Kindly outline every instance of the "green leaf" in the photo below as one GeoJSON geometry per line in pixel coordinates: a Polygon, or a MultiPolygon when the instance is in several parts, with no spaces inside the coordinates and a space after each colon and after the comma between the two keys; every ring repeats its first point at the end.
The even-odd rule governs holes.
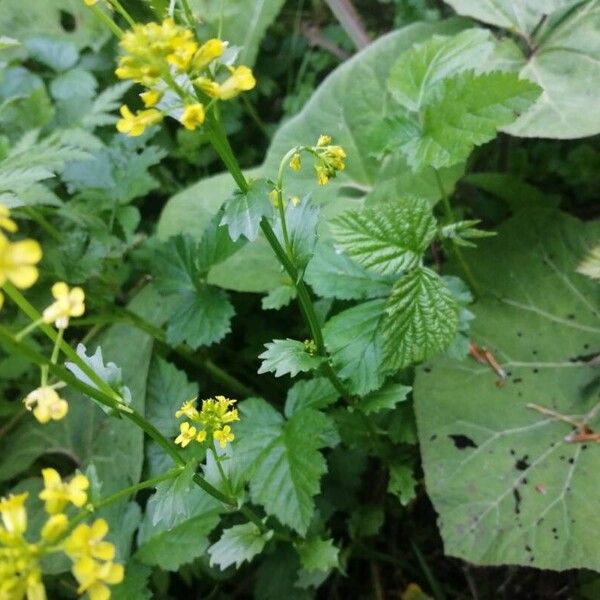
{"type": "Polygon", "coordinates": [[[255,596],[257,600],[280,600],[284,598],[288,600],[310,600],[315,596],[307,590],[301,589],[295,585],[298,572],[300,568],[299,558],[290,545],[280,545],[274,553],[266,556],[257,569],[255,596]]]}
{"type": "Polygon", "coordinates": [[[111,594],[110,598],[113,600],[151,600],[152,596],[147,584],[151,574],[151,568],[135,560],[131,560],[127,562],[125,570],[125,576],[122,582],[115,586],[111,586],[110,590],[111,594]]]}
{"type": "Polygon", "coordinates": [[[400,149],[415,172],[431,166],[436,169],[453,166],[466,160],[474,148],[494,138],[499,128],[511,123],[536,100],[539,94],[539,87],[531,82],[519,79],[516,74],[498,72],[476,75],[472,72],[466,72],[442,81],[439,94],[421,111],[420,122],[401,119],[401,129],[396,139],[400,149]]]}
{"type": "Polygon", "coordinates": [[[391,278],[378,275],[361,267],[345,255],[337,252],[329,242],[319,242],[316,247],[314,255],[308,264],[305,273],[305,279],[319,296],[347,300],[355,299],[361,300],[385,296],[389,295],[392,282],[391,278]]]}
{"type": "Polygon", "coordinates": [[[283,340],[275,340],[264,345],[268,349],[257,357],[263,360],[257,373],[275,372],[275,378],[288,374],[294,378],[298,373],[317,369],[322,363],[324,358],[320,356],[310,354],[307,350],[305,344],[299,341],[290,339],[283,340]]]}
{"type": "Polygon", "coordinates": [[[292,300],[296,298],[297,294],[294,286],[290,284],[286,285],[284,284],[270,291],[268,295],[262,298],[261,305],[264,310],[277,310],[290,304],[292,300]]]}
{"type": "Polygon", "coordinates": [[[227,225],[231,237],[235,242],[242,234],[250,241],[257,239],[261,218],[272,216],[273,208],[269,195],[274,186],[264,179],[258,179],[251,182],[248,192],[243,193],[238,190],[233,195],[225,204],[221,225],[227,225]]]}
{"type": "Polygon", "coordinates": [[[386,364],[393,370],[398,369],[423,360],[442,350],[451,342],[457,330],[458,318],[456,300],[437,274],[426,267],[419,267],[399,279],[395,285],[386,305],[386,315],[380,328],[385,334],[384,350],[386,364]]]}
{"type": "Polygon", "coordinates": [[[331,226],[337,246],[362,266],[383,275],[394,275],[416,266],[420,263],[423,254],[435,236],[436,230],[436,223],[428,202],[417,198],[406,197],[396,201],[359,211],[348,211],[333,221],[331,226]]]}
{"type": "Polygon", "coordinates": [[[76,45],[72,41],[61,39],[53,39],[41,36],[27,38],[24,45],[28,52],[31,58],[45,65],[58,72],[67,70],[74,66],[79,58],[79,53],[76,45]]]}
{"type": "Polygon", "coordinates": [[[514,32],[524,39],[529,39],[530,48],[515,49],[521,60],[516,66],[522,76],[540,85],[544,91],[535,104],[513,124],[504,129],[513,135],[528,137],[546,137],[568,139],[597,134],[600,130],[600,117],[595,109],[594,94],[600,83],[600,29],[598,25],[600,17],[600,2],[596,0],[581,2],[570,0],[537,0],[515,3],[510,0],[447,0],[458,12],[514,32]]]}
{"type": "Polygon", "coordinates": [[[490,32],[484,29],[466,29],[453,36],[433,36],[425,42],[416,44],[408,50],[402,53],[391,69],[387,83],[388,89],[395,100],[411,111],[419,111],[421,107],[431,101],[440,90],[444,79],[469,69],[477,69],[484,66],[494,48],[494,43],[490,32]]]}
{"type": "Polygon", "coordinates": [[[339,393],[327,378],[320,377],[296,382],[288,391],[284,412],[288,418],[295,413],[305,408],[320,409],[324,408],[336,402],[339,397],[339,393]]]}
{"type": "Polygon", "coordinates": [[[383,358],[381,333],[379,327],[384,315],[385,300],[381,299],[363,303],[341,312],[329,320],[323,330],[326,346],[333,359],[334,366],[339,376],[349,381],[352,393],[363,395],[380,387],[384,381],[385,373],[382,368],[383,358]]]}
{"type": "Polygon", "coordinates": [[[309,572],[316,571],[326,572],[339,566],[339,550],[335,545],[333,539],[323,539],[318,537],[314,537],[306,540],[297,546],[297,550],[303,569],[309,572]]]}
{"type": "Polygon", "coordinates": [[[169,320],[167,328],[167,342],[174,346],[184,343],[195,349],[202,345],[210,345],[223,339],[231,330],[231,320],[235,312],[226,292],[211,286],[205,285],[181,295],[177,307],[169,320]]]}
{"type": "Polygon", "coordinates": [[[146,418],[166,436],[173,437],[178,431],[178,425],[175,414],[183,402],[198,397],[198,383],[190,383],[185,373],[160,357],[154,356],[150,366],[147,387],[146,412],[146,418]]]}
{"type": "Polygon", "coordinates": [[[244,524],[236,525],[228,529],[224,530],[219,541],[208,548],[208,553],[210,556],[210,565],[218,565],[222,571],[234,564],[238,569],[245,561],[250,562],[254,557],[262,552],[267,542],[272,536],[274,532],[270,531],[263,534],[254,523],[249,522],[244,524]]]}
{"type": "MultiPolygon", "coordinates": [[[[472,307],[476,317],[471,331],[472,339],[492,351],[508,375],[505,384],[498,388],[494,371],[474,360],[458,361],[440,356],[418,371],[414,388],[415,406],[427,489],[438,515],[446,552],[470,562],[489,565],[518,564],[545,569],[600,568],[597,537],[590,535],[590,524],[594,522],[599,495],[594,476],[600,466],[596,444],[569,443],[564,439],[574,431],[569,424],[527,408],[528,403],[537,403],[565,415],[583,415],[598,403],[597,372],[589,367],[586,356],[597,349],[600,330],[597,284],[574,272],[581,256],[600,233],[598,223],[583,223],[556,210],[524,210],[501,227],[498,236],[482,243],[473,266],[475,277],[488,292],[472,307]]],[[[597,417],[588,424],[598,431],[597,417]]]]}
{"type": "Polygon", "coordinates": [[[268,514],[272,515],[302,535],[306,533],[315,509],[314,496],[319,492],[321,476],[327,471],[325,461],[319,449],[326,445],[326,438],[331,426],[330,421],[323,414],[311,409],[298,410],[287,421],[274,409],[262,399],[251,399],[240,403],[241,419],[235,431],[240,441],[236,441],[233,460],[237,461],[239,470],[245,479],[250,481],[250,492],[252,501],[263,506],[268,514]]]}
{"type": "Polygon", "coordinates": [[[495,236],[495,232],[478,229],[476,227],[481,221],[477,219],[473,220],[465,220],[452,223],[442,226],[439,231],[440,237],[451,240],[457,245],[465,247],[476,247],[476,244],[469,240],[495,236]]]}
{"type": "Polygon", "coordinates": [[[388,483],[387,491],[398,498],[401,504],[405,506],[416,497],[416,490],[417,482],[414,475],[412,466],[401,460],[395,460],[390,466],[390,477],[388,483]]]}
{"type": "Polygon", "coordinates": [[[378,390],[373,392],[360,400],[357,407],[366,414],[370,414],[384,410],[389,410],[394,409],[397,404],[406,400],[412,388],[401,384],[391,383],[378,390]]]}

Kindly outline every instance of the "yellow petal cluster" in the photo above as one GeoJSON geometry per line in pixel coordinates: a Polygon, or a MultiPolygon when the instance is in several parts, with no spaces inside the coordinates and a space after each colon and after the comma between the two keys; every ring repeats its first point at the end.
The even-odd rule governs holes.
{"type": "Polygon", "coordinates": [[[34,416],[41,424],[45,424],[52,420],[60,420],[64,418],[68,412],[69,407],[67,401],[60,397],[54,388],[47,386],[41,386],[28,394],[23,402],[27,410],[32,411],[34,416]]]}
{"type": "Polygon", "coordinates": [[[183,114],[181,118],[181,122],[187,130],[194,130],[205,121],[205,113],[203,104],[199,103],[193,103],[185,107],[183,114]]]}
{"type": "Polygon", "coordinates": [[[85,310],[84,302],[85,298],[84,291],[79,287],[69,288],[67,284],[63,282],[57,282],[52,286],[51,292],[56,301],[43,311],[43,321],[46,323],[54,323],[58,329],[67,329],[70,317],[79,317],[83,315],[85,310]]]}
{"type": "Polygon", "coordinates": [[[45,509],[48,514],[54,515],[62,512],[69,503],[80,508],[84,506],[87,500],[87,495],[86,491],[89,487],[89,482],[87,478],[80,474],[75,475],[69,482],[63,482],[58,472],[52,468],[47,468],[42,470],[42,475],[44,484],[44,488],[39,496],[45,503],[45,509]]]}
{"type": "Polygon", "coordinates": [[[316,146],[312,148],[312,152],[315,157],[315,162],[314,166],[316,173],[319,185],[325,185],[329,183],[330,179],[335,178],[338,172],[345,169],[345,164],[346,154],[342,147],[337,145],[332,145],[332,140],[330,136],[326,135],[321,135],[318,139],[316,146]]]}
{"type": "MultiPolygon", "coordinates": [[[[8,281],[18,288],[23,289],[31,287],[36,281],[38,277],[38,271],[35,265],[41,260],[42,252],[40,245],[37,241],[30,239],[12,242],[0,231],[0,287],[8,281]]],[[[13,232],[18,228],[10,217],[10,213],[7,207],[0,205],[0,229],[13,232]]],[[[2,306],[4,297],[0,292],[0,307],[2,306]]]]}
{"type": "Polygon", "coordinates": [[[80,508],[87,500],[86,491],[89,487],[89,482],[85,476],[77,474],[67,482],[63,481],[55,469],[43,469],[44,488],[38,496],[44,501],[48,519],[42,527],[40,539],[35,543],[30,543],[25,537],[27,525],[26,493],[0,498],[0,600],[43,600],[47,598],[39,562],[44,556],[63,551],[72,561],[72,572],[79,585],[76,591],[80,594],[87,593],[90,600],[107,600],[111,597],[109,585],[120,583],[124,575],[123,566],[114,562],[115,546],[103,539],[108,532],[108,524],[102,519],[97,519],[92,525],[80,524],[69,534],[69,517],[63,512],[69,503],[80,508]]]}
{"type": "Polygon", "coordinates": [[[238,409],[232,408],[236,401],[222,396],[215,397],[203,400],[201,410],[197,409],[193,400],[185,402],[175,414],[176,418],[184,417],[190,420],[180,424],[180,434],[174,441],[184,447],[193,441],[204,442],[210,436],[224,448],[229,443],[236,439],[229,423],[239,421],[238,409]]]}
{"type": "Polygon", "coordinates": [[[134,114],[126,105],[122,105],[120,111],[122,118],[118,120],[116,126],[118,131],[133,137],[141,136],[147,128],[162,121],[163,116],[161,112],[154,108],[138,111],[134,114]]]}

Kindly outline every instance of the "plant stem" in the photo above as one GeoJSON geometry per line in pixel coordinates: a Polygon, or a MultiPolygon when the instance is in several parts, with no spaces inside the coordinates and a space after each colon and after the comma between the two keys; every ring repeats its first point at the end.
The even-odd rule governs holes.
{"type": "MultiPolygon", "coordinates": [[[[452,242],[453,251],[470,286],[475,295],[480,295],[481,290],[460,248],[456,243],[452,242]]],[[[434,171],[438,187],[439,188],[446,217],[446,218],[450,224],[456,220],[447,194],[445,190],[438,170],[434,168],[434,171]]]]}
{"type": "Polygon", "coordinates": [[[121,39],[124,35],[124,31],[104,12],[104,10],[97,5],[93,5],[89,7],[95,15],[117,38],[121,39]]]}
{"type": "Polygon", "coordinates": [[[419,548],[413,540],[410,540],[411,546],[424,575],[430,586],[436,600],[445,600],[446,597],[440,585],[434,576],[422,553],[419,548]]]}
{"type": "Polygon", "coordinates": [[[108,0],[113,6],[118,13],[125,19],[130,27],[134,27],[135,23],[133,19],[127,11],[121,4],[118,0],[108,0]]]}
{"type": "Polygon", "coordinates": [[[181,0],[181,2],[186,19],[190,28],[194,29],[195,27],[194,21],[194,17],[189,4],[188,0],[181,0]]]}
{"type": "Polygon", "coordinates": [[[210,450],[213,455],[215,461],[222,481],[226,491],[230,496],[233,496],[229,479],[225,473],[222,466],[219,455],[218,455],[215,444],[214,438],[211,445],[210,450]]]}

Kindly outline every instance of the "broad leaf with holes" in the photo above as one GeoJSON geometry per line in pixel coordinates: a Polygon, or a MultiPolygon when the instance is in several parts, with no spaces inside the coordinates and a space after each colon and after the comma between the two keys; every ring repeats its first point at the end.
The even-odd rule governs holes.
{"type": "Polygon", "coordinates": [[[331,226],[337,246],[362,266],[383,275],[397,274],[418,265],[424,252],[436,234],[436,224],[429,202],[419,198],[406,197],[379,206],[358,211],[348,211],[332,222],[331,226]]]}
{"type": "Polygon", "coordinates": [[[385,339],[384,346],[385,361],[390,369],[398,369],[423,360],[444,349],[452,340],[456,334],[458,322],[458,308],[456,300],[441,278],[429,268],[419,267],[399,279],[392,291],[385,308],[386,315],[381,327],[385,339]]]}
{"type": "MultiPolygon", "coordinates": [[[[487,292],[474,306],[475,319],[471,339],[492,351],[509,376],[503,385],[498,385],[496,372],[470,358],[460,361],[441,356],[419,369],[414,388],[416,416],[423,455],[427,490],[440,516],[439,524],[447,553],[478,564],[521,564],[545,569],[600,568],[600,544],[593,534],[600,494],[595,482],[600,463],[598,444],[567,443],[564,438],[573,431],[570,425],[528,408],[531,402],[568,415],[583,415],[598,403],[598,374],[585,362],[598,353],[600,334],[599,292],[597,284],[575,271],[581,256],[600,232],[598,223],[584,224],[555,210],[526,210],[500,228],[499,237],[483,242],[473,263],[475,277],[487,292]]],[[[597,417],[588,424],[596,431],[600,424],[597,417]]]]}
{"type": "Polygon", "coordinates": [[[414,171],[418,172],[430,166],[438,169],[451,166],[465,161],[474,148],[494,138],[499,128],[511,123],[534,102],[539,94],[538,86],[528,81],[519,79],[515,73],[494,72],[480,75],[468,71],[444,80],[440,85],[439,91],[430,102],[422,107],[418,119],[411,116],[402,116],[397,119],[394,141],[414,171]]]}
{"type": "Polygon", "coordinates": [[[522,76],[539,84],[544,91],[535,104],[514,123],[506,128],[510,134],[527,137],[576,138],[597,134],[600,130],[600,116],[597,111],[595,97],[600,81],[600,0],[581,1],[567,0],[445,0],[461,14],[470,16],[490,24],[516,32],[525,42],[522,51],[514,44],[515,66],[522,76]]]}

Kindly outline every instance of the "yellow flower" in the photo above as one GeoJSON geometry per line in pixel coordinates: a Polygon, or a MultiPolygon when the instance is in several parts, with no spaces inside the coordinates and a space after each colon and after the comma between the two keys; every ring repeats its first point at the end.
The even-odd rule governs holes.
{"type": "MultiPolygon", "coordinates": [[[[35,265],[41,260],[42,254],[41,248],[37,241],[29,239],[12,243],[0,232],[0,287],[7,281],[13,283],[17,287],[23,289],[31,287],[38,278],[38,271],[35,265]]],[[[3,296],[0,292],[0,307],[2,306],[3,300],[3,296]]]]}
{"type": "Polygon", "coordinates": [[[84,315],[85,307],[84,302],[85,296],[83,290],[79,287],[75,287],[70,290],[67,284],[63,282],[57,282],[51,287],[52,294],[56,301],[43,311],[43,321],[46,323],[54,323],[58,329],[67,329],[70,317],[78,317],[84,315]]]}
{"type": "Polygon", "coordinates": [[[148,91],[141,93],[140,96],[144,104],[145,108],[150,108],[155,106],[160,100],[162,96],[162,93],[156,90],[148,90],[148,91]]]}
{"type": "Polygon", "coordinates": [[[195,86],[208,96],[212,98],[219,98],[220,87],[218,83],[209,78],[205,77],[197,77],[193,82],[195,86]]]}
{"type": "Polygon", "coordinates": [[[301,168],[301,157],[299,153],[295,153],[292,157],[290,161],[289,165],[292,170],[298,172],[301,168]]]}
{"type": "Polygon", "coordinates": [[[134,115],[127,106],[123,105],[120,109],[122,117],[117,123],[116,127],[118,131],[133,137],[139,136],[143,134],[146,128],[160,122],[163,117],[161,112],[153,108],[136,112],[134,115]]]}
{"type": "Polygon", "coordinates": [[[346,154],[342,147],[331,144],[332,140],[330,136],[326,135],[321,135],[318,139],[316,146],[312,150],[316,158],[314,167],[319,185],[326,185],[332,178],[336,177],[336,173],[345,169],[345,164],[346,154]]]}
{"type": "Polygon", "coordinates": [[[256,82],[251,69],[245,66],[239,66],[237,67],[228,67],[231,73],[230,77],[219,86],[218,98],[222,100],[228,100],[238,95],[243,91],[254,89],[256,82]]]}
{"type": "Polygon", "coordinates": [[[239,420],[237,409],[229,410],[236,401],[220,396],[216,396],[216,398],[203,400],[201,410],[198,419],[208,431],[214,431],[220,428],[224,424],[239,420]]]}
{"type": "Polygon", "coordinates": [[[77,526],[65,541],[64,546],[64,550],[71,559],[76,560],[86,557],[100,560],[113,561],[115,554],[115,548],[113,544],[102,540],[108,532],[108,523],[103,519],[96,519],[92,525],[82,524],[77,526]]]}
{"type": "Polygon", "coordinates": [[[87,495],[86,491],[89,487],[89,480],[84,475],[80,474],[75,475],[69,482],[63,482],[58,472],[52,468],[47,468],[42,470],[42,475],[44,483],[44,489],[39,493],[39,498],[45,501],[45,510],[50,514],[56,514],[62,512],[69,502],[78,507],[83,507],[87,500],[87,495]]]}
{"type": "Polygon", "coordinates": [[[68,518],[64,513],[51,515],[44,525],[41,531],[41,535],[42,539],[50,542],[57,539],[67,528],[68,524],[68,518]]]}
{"type": "Polygon", "coordinates": [[[297,196],[292,196],[290,199],[291,202],[294,207],[297,207],[300,203],[300,198],[297,196]]]}
{"type": "Polygon", "coordinates": [[[231,426],[227,425],[220,430],[214,431],[213,438],[221,444],[219,445],[223,448],[228,444],[226,443],[233,441],[235,437],[231,430],[231,426]]]}
{"type": "Polygon", "coordinates": [[[38,548],[23,541],[18,547],[6,548],[0,547],[0,600],[21,600],[26,597],[30,600],[46,600],[45,589],[41,580],[41,572],[38,560],[38,548]]]}
{"type": "Polygon", "coordinates": [[[317,147],[327,146],[331,144],[332,140],[331,136],[327,135],[320,135],[317,142],[317,147]]]}
{"type": "Polygon", "coordinates": [[[10,217],[10,212],[8,208],[0,203],[0,229],[3,229],[12,233],[16,232],[18,228],[16,224],[10,217]]]}
{"type": "Polygon", "coordinates": [[[180,432],[179,436],[175,439],[175,443],[180,445],[185,448],[191,441],[195,440],[199,442],[205,441],[206,437],[206,432],[202,431],[198,432],[198,430],[188,422],[185,422],[180,424],[180,432]]]}
{"type": "Polygon", "coordinates": [[[25,502],[29,494],[26,492],[18,495],[11,494],[7,497],[0,498],[0,514],[6,532],[10,534],[21,535],[27,530],[27,512],[25,506],[25,502]]]}
{"type": "Polygon", "coordinates": [[[192,60],[192,67],[196,70],[200,70],[206,68],[214,59],[221,57],[226,47],[226,43],[219,39],[214,38],[207,41],[197,50],[192,60]]]}
{"type": "Polygon", "coordinates": [[[95,5],[98,1],[99,0],[84,0],[84,2],[87,6],[91,6],[95,5]]]}
{"type": "Polygon", "coordinates": [[[44,386],[36,389],[28,394],[24,401],[25,406],[27,410],[33,410],[33,415],[40,423],[45,424],[52,420],[60,420],[65,417],[68,411],[68,404],[66,400],[62,399],[54,389],[48,386],[44,386]]]}
{"type": "Polygon", "coordinates": [[[123,580],[124,574],[124,570],[123,565],[117,563],[109,562],[100,563],[87,556],[75,562],[72,572],[79,585],[76,593],[83,594],[87,592],[90,600],[108,600],[110,597],[110,591],[107,585],[114,585],[119,583],[123,580]]]}
{"type": "Polygon", "coordinates": [[[184,416],[190,419],[196,419],[198,416],[198,412],[195,405],[195,400],[190,400],[185,402],[184,402],[179,410],[177,410],[175,414],[176,418],[181,418],[179,417],[184,416]]]}
{"type": "Polygon", "coordinates": [[[187,105],[184,110],[181,120],[181,122],[187,130],[194,130],[198,125],[202,125],[205,119],[205,115],[204,106],[200,103],[194,103],[196,104],[187,105]]]}

